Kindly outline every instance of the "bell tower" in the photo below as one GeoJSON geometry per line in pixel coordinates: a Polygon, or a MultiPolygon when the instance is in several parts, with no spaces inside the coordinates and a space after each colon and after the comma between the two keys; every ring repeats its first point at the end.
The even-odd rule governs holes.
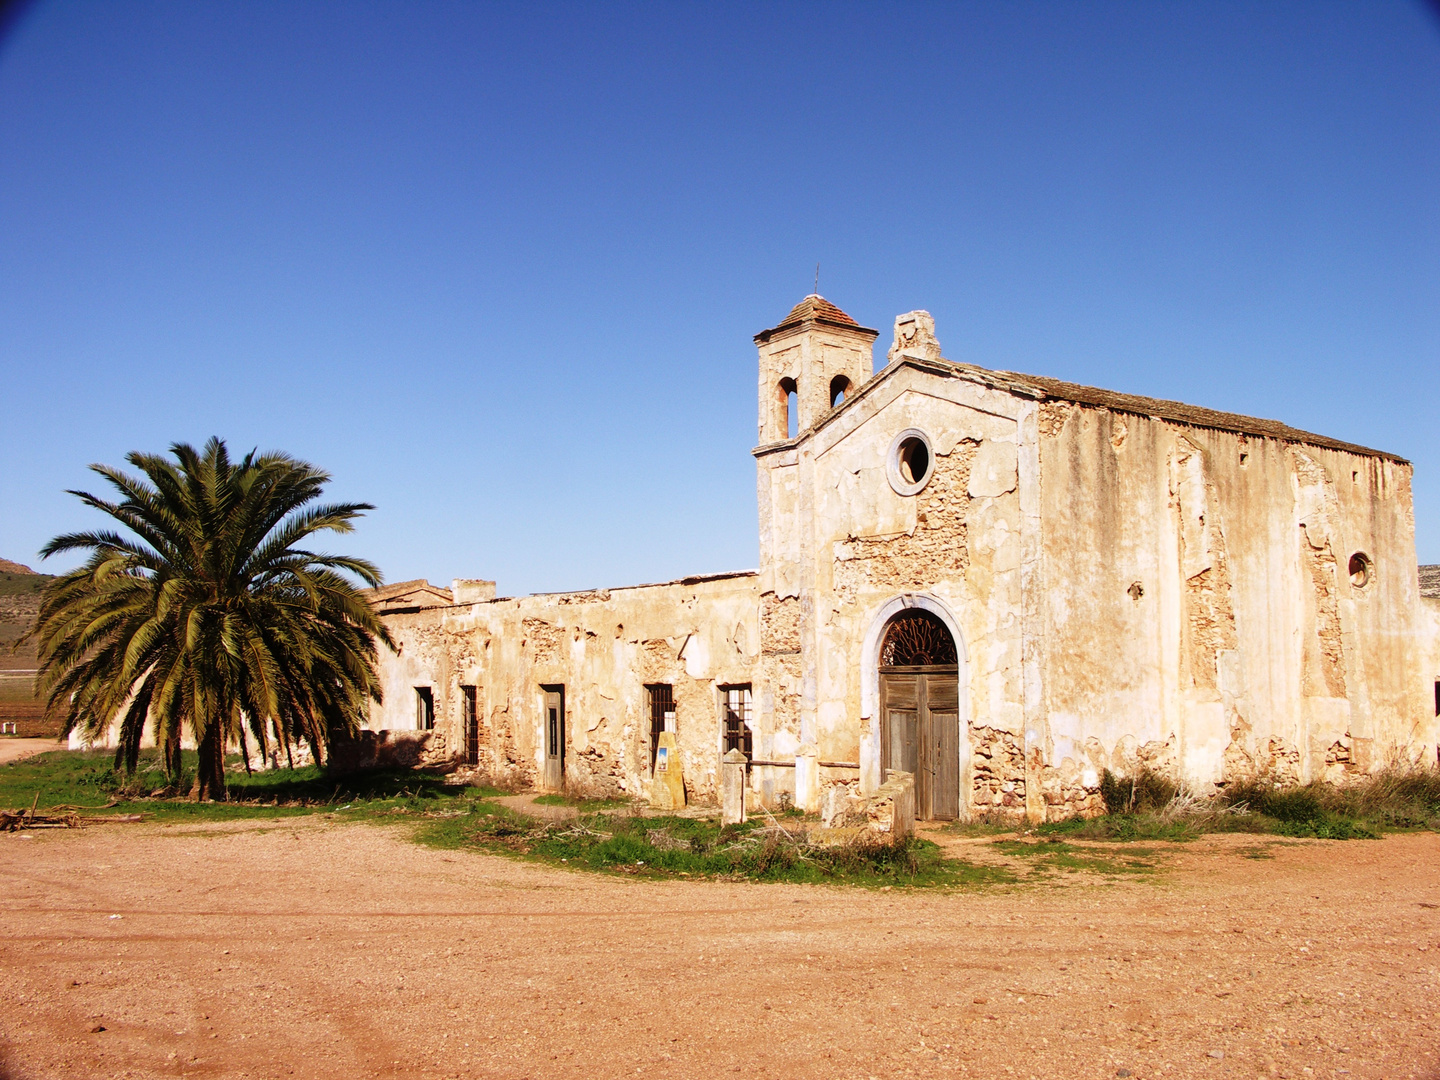
{"type": "Polygon", "coordinates": [[[848,314],[814,293],[797,304],[780,324],[754,336],[759,352],[759,446],[789,441],[812,427],[871,376],[873,367],[873,345],[879,331],[859,326],[848,314]]]}

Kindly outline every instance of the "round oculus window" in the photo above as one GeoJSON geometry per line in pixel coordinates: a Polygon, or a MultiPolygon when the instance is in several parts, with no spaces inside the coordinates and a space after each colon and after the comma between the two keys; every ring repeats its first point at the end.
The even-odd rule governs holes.
{"type": "Polygon", "coordinates": [[[892,488],[902,496],[914,495],[925,487],[933,473],[934,455],[928,436],[918,429],[911,428],[900,432],[892,442],[887,461],[887,475],[892,488]]]}

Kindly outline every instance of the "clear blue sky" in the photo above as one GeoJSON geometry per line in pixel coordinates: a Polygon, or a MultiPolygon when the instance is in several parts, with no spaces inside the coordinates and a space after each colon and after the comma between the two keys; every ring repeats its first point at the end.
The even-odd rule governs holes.
{"type": "Polygon", "coordinates": [[[818,260],[823,294],[881,334],[880,361],[897,312],[927,307],[949,358],[1269,417],[1412,459],[1420,560],[1440,563],[1440,19],[1417,3],[600,5],[39,2],[0,47],[0,556],[30,562],[48,536],[95,522],[63,488],[96,486],[85,464],[220,434],[235,448],[283,448],[334,473],[333,495],[378,505],[344,548],[377,560],[390,578],[497,577],[502,594],[644,581],[755,566],[755,355],[750,338],[809,292],[818,260]]]}

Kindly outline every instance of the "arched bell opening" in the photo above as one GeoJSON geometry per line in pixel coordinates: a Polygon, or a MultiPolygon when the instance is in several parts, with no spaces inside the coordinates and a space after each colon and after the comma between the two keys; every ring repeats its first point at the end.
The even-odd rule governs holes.
{"type": "Polygon", "coordinates": [[[895,770],[914,775],[917,819],[954,819],[962,816],[960,654],[954,634],[938,614],[921,606],[907,606],[889,617],[881,637],[878,660],[879,747],[882,780],[895,770]]]}
{"type": "Polygon", "coordinates": [[[795,379],[784,376],[777,385],[776,393],[778,416],[777,432],[782,439],[794,439],[798,433],[799,427],[798,398],[798,385],[795,379]]]}

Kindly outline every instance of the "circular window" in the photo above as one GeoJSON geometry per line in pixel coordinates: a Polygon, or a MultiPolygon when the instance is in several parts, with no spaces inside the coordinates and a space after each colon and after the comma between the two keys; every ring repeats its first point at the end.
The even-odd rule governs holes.
{"type": "Polygon", "coordinates": [[[1350,557],[1348,568],[1351,584],[1358,588],[1363,588],[1369,583],[1373,569],[1373,564],[1369,557],[1362,552],[1356,552],[1350,557]]]}
{"type": "Polygon", "coordinates": [[[901,431],[893,441],[888,455],[887,474],[892,488],[899,494],[907,496],[916,494],[923,489],[932,474],[934,457],[928,437],[922,432],[914,428],[901,431]]]}

